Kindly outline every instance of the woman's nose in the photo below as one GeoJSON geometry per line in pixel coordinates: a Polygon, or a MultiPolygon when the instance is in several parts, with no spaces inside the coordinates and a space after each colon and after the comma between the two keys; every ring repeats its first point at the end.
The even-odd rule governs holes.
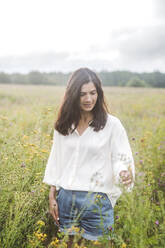
{"type": "Polygon", "coordinates": [[[91,96],[90,95],[86,95],[85,101],[86,100],[88,102],[92,101],[91,100],[91,96]]]}

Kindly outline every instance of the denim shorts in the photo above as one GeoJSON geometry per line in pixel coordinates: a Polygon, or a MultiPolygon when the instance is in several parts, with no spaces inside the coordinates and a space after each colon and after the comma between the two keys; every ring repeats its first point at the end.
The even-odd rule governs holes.
{"type": "Polygon", "coordinates": [[[110,238],[110,234],[113,230],[114,218],[114,211],[112,207],[111,203],[108,197],[105,193],[97,192],[78,191],[72,190],[67,190],[61,187],[58,192],[57,197],[58,208],[59,214],[59,225],[60,223],[59,231],[69,235],[74,235],[78,232],[83,238],[90,240],[97,240],[105,234],[110,238]]]}

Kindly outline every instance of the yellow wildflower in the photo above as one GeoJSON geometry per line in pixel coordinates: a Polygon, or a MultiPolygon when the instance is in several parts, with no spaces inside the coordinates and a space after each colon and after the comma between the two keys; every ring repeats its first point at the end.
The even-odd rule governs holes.
{"type": "Polygon", "coordinates": [[[67,232],[71,232],[74,231],[78,233],[80,230],[80,228],[75,226],[73,226],[67,230],[69,231],[67,232]]]}
{"type": "Polygon", "coordinates": [[[103,198],[103,196],[98,194],[98,195],[95,196],[95,199],[96,201],[102,198],[103,198]]]}
{"type": "Polygon", "coordinates": [[[121,247],[123,248],[127,248],[125,247],[127,246],[124,242],[121,247]]]}
{"type": "Polygon", "coordinates": [[[55,240],[54,240],[49,244],[52,246],[57,246],[59,243],[59,239],[55,238],[55,240]]]}
{"type": "Polygon", "coordinates": [[[28,139],[28,136],[26,135],[25,134],[22,138],[23,140],[28,139]]]}
{"type": "Polygon", "coordinates": [[[9,119],[5,116],[0,116],[1,119],[3,120],[7,120],[9,119]]]}
{"type": "Polygon", "coordinates": [[[44,226],[45,226],[45,223],[41,220],[40,219],[37,223],[37,225],[44,226]]]}
{"type": "Polygon", "coordinates": [[[80,228],[78,227],[73,226],[72,229],[73,230],[76,232],[79,232],[80,230],[80,228]]]}
{"type": "Polygon", "coordinates": [[[80,248],[80,246],[76,243],[74,246],[74,248],[80,248]]]}
{"type": "Polygon", "coordinates": [[[100,242],[97,240],[92,242],[94,243],[92,244],[96,245],[100,245],[100,242]]]}
{"type": "Polygon", "coordinates": [[[47,235],[39,232],[37,231],[38,232],[34,232],[34,234],[38,240],[44,241],[46,239],[47,235]]]}
{"type": "Polygon", "coordinates": [[[32,143],[30,143],[27,145],[34,147],[36,147],[36,145],[32,143]]]}
{"type": "Polygon", "coordinates": [[[48,151],[43,149],[42,148],[41,152],[46,153],[48,153],[48,151]]]}

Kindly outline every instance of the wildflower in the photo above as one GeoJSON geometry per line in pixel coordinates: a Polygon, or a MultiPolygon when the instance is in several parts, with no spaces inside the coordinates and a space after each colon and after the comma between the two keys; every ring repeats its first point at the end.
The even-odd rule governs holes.
{"type": "Polygon", "coordinates": [[[138,152],[136,152],[135,155],[138,155],[138,152]]]}
{"type": "Polygon", "coordinates": [[[102,195],[99,195],[99,194],[95,197],[99,199],[100,198],[102,198],[102,195]]]}
{"type": "Polygon", "coordinates": [[[26,135],[25,134],[22,138],[23,140],[28,139],[28,136],[26,135]]]}
{"type": "Polygon", "coordinates": [[[34,244],[36,243],[32,240],[29,241],[32,246],[36,245],[34,244]]]}
{"type": "Polygon", "coordinates": [[[78,233],[80,230],[80,228],[75,226],[73,226],[69,229],[69,233],[70,232],[74,231],[78,233]]]}
{"type": "Polygon", "coordinates": [[[143,164],[143,160],[138,161],[141,163],[139,164],[143,164]]]}
{"type": "Polygon", "coordinates": [[[116,216],[116,219],[119,219],[119,216],[116,216]]]}
{"type": "Polygon", "coordinates": [[[38,240],[44,241],[46,239],[47,235],[39,232],[39,231],[35,232],[34,233],[34,234],[38,240]]]}
{"type": "Polygon", "coordinates": [[[46,153],[48,153],[48,151],[43,149],[42,148],[41,152],[46,153]]]}
{"type": "Polygon", "coordinates": [[[36,145],[32,143],[30,143],[27,145],[34,147],[36,147],[36,145]]]}
{"type": "Polygon", "coordinates": [[[146,135],[152,136],[152,132],[148,131],[147,130],[146,135]]]}
{"type": "Polygon", "coordinates": [[[133,142],[135,139],[133,136],[132,138],[133,142]]]}
{"type": "Polygon", "coordinates": [[[121,247],[123,248],[126,248],[126,244],[124,243],[123,242],[121,247]]]}
{"type": "Polygon", "coordinates": [[[43,234],[42,241],[44,241],[46,239],[47,235],[48,234],[43,234]]]}
{"type": "Polygon", "coordinates": [[[92,244],[96,245],[100,245],[100,242],[97,240],[92,242],[94,243],[92,244]]]}
{"type": "Polygon", "coordinates": [[[156,225],[159,225],[159,221],[157,219],[155,222],[156,225]]]}
{"type": "Polygon", "coordinates": [[[37,225],[44,226],[45,226],[45,223],[41,220],[40,219],[37,223],[37,225]]]}
{"type": "Polygon", "coordinates": [[[22,161],[21,167],[24,168],[25,167],[25,163],[23,162],[22,161]]]}
{"type": "Polygon", "coordinates": [[[80,228],[78,227],[73,227],[73,229],[75,232],[79,232],[80,230],[80,228]]]}
{"type": "Polygon", "coordinates": [[[109,231],[112,231],[113,229],[111,225],[109,228],[108,226],[109,231]]]}
{"type": "Polygon", "coordinates": [[[7,120],[9,119],[5,116],[0,116],[1,119],[3,120],[7,120]]]}
{"type": "Polygon", "coordinates": [[[74,248],[80,248],[80,246],[76,243],[74,246],[74,248]]]}
{"type": "Polygon", "coordinates": [[[81,248],[79,247],[84,248],[88,248],[85,246],[80,246],[76,243],[74,246],[74,248],[81,248]]]}
{"type": "Polygon", "coordinates": [[[55,238],[55,240],[54,240],[49,244],[52,246],[58,247],[57,246],[59,243],[59,239],[55,238]]]}

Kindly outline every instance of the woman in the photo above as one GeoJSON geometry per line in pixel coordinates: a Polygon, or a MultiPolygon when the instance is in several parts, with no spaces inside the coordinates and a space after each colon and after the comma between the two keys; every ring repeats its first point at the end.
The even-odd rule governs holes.
{"type": "Polygon", "coordinates": [[[119,197],[122,191],[122,184],[129,190],[133,187],[134,173],[134,162],[131,150],[125,129],[118,118],[108,113],[104,98],[104,94],[101,86],[101,82],[96,73],[87,68],[80,68],[73,73],[68,82],[64,99],[55,126],[52,149],[48,160],[45,173],[44,182],[52,186],[50,188],[49,198],[50,212],[59,228],[59,230],[71,235],[75,235],[75,227],[78,227],[81,232],[82,237],[89,240],[96,240],[104,234],[108,234],[114,223],[113,211],[116,201],[119,197]]]}

